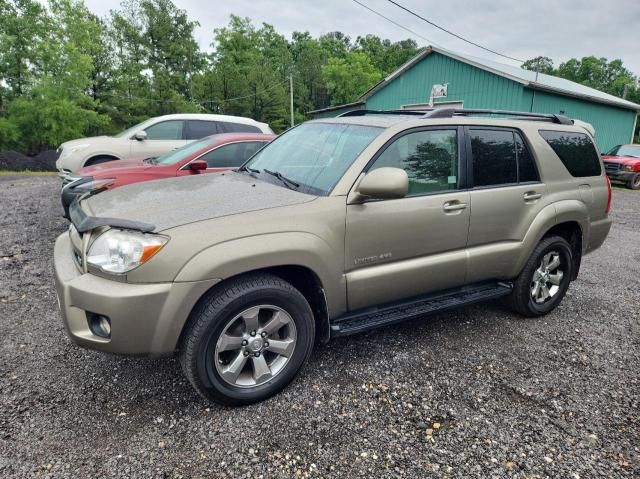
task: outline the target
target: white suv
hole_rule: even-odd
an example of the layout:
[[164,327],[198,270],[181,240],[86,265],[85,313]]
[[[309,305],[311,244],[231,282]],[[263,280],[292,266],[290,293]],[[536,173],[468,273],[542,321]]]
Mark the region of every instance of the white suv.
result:
[[265,123],[261,123],[249,118],[233,116],[209,114],[172,114],[149,119],[116,135],[85,138],[65,142],[58,149],[59,158],[55,163],[61,177],[85,167],[108,161],[122,159],[141,159],[159,156],[173,149],[181,147],[190,141],[199,139],[216,133],[243,132],[273,134],[271,128]]

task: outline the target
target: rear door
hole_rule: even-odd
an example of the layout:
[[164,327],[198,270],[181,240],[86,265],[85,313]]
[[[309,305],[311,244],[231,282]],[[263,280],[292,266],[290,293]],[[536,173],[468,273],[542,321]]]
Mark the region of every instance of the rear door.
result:
[[524,135],[516,129],[492,127],[465,127],[469,183],[472,187],[470,194],[471,213],[468,246],[469,261],[467,282],[506,278],[520,252],[521,242],[537,214],[550,201],[546,198],[547,188],[540,180],[534,157]]
[[167,120],[153,124],[145,129],[147,136],[145,140],[140,140],[132,139],[131,155],[132,159],[157,157],[169,151],[183,146],[189,142],[184,139],[185,120]]
[[368,167],[367,171],[382,167],[395,167],[404,169],[409,177],[409,193],[405,198],[388,200],[373,200],[360,204],[347,205],[345,265],[349,306],[351,310],[411,297],[464,284],[466,268],[466,247],[469,222],[469,194],[464,183],[464,169],[460,162],[465,145],[460,141],[463,129],[455,127],[435,127],[410,130],[399,135],[384,146]]
[[219,122],[204,120],[187,120],[186,122],[184,136],[187,140],[197,140],[215,134],[223,132]]

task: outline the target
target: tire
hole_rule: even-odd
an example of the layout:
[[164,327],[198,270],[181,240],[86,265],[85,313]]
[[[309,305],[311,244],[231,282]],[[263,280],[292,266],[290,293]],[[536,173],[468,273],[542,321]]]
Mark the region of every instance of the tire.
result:
[[83,166],[83,167],[94,166],[102,163],[106,163],[106,162],[118,160],[118,158],[110,156],[98,156],[88,159]]
[[[205,398],[226,405],[245,405],[264,400],[276,394],[288,385],[302,368],[312,351],[315,335],[315,322],[311,308],[303,295],[289,283],[276,276],[268,274],[251,274],[231,280],[216,288],[203,298],[193,310],[182,337],[179,357],[184,373],[197,392]],[[256,331],[255,337],[251,335],[251,330]],[[279,351],[274,353],[277,342]],[[268,332],[264,338],[260,332]],[[265,364],[269,371],[267,375]]]
[[640,190],[640,173],[638,173],[626,184],[627,188],[635,190]]
[[[537,246],[515,282],[513,290],[507,300],[510,307],[517,312],[528,317],[536,317],[545,315],[557,307],[562,300],[568,289],[573,273],[573,255],[571,247],[564,238],[557,236],[550,236],[542,240]],[[541,275],[539,271],[545,271],[544,264],[545,259],[549,260],[547,264],[553,268],[549,268],[546,275]],[[551,295],[545,299],[544,289],[539,286],[546,283],[547,292]],[[556,256],[560,262],[559,266],[553,267]],[[560,278],[558,281],[558,273],[562,273]],[[538,286],[536,291],[536,282]]]

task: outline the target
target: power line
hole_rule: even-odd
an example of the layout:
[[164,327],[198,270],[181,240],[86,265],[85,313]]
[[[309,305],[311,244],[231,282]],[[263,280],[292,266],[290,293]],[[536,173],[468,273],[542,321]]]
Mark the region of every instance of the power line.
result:
[[378,16],[386,20],[400,28],[410,33],[415,36],[416,36],[425,40],[431,44],[433,44],[433,42],[427,38],[416,32],[406,27],[375,10],[357,0],[352,0],[357,4]]
[[509,56],[496,51],[479,44],[461,36],[437,24],[430,20],[407,8],[393,0],[386,0],[389,2],[412,15],[433,26],[457,38],[477,47],[494,54],[517,62],[524,63],[524,60]]

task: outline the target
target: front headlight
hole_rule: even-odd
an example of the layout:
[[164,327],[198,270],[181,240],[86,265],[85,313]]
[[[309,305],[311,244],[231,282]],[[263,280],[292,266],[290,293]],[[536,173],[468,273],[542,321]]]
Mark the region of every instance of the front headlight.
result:
[[66,147],[61,149],[60,156],[60,158],[65,158],[77,152],[85,149],[89,147],[91,145],[87,144],[78,144],[80,145],[75,145],[71,147]]
[[632,171],[633,169],[633,165],[625,165],[624,170],[627,171]]
[[154,256],[168,241],[168,237],[152,234],[145,234],[140,232],[110,229],[98,237],[89,248],[87,256],[87,263],[98,268],[104,272],[118,274],[126,273],[146,262]]

